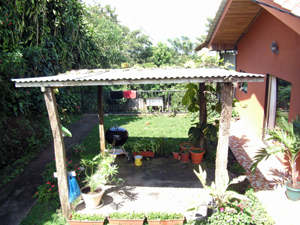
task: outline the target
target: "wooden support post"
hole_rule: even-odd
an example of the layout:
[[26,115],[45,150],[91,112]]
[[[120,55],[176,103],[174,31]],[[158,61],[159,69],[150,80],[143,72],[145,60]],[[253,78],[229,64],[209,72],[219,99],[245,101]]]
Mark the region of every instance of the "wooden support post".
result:
[[218,142],[216,160],[215,181],[217,188],[221,186],[224,181],[226,181],[225,176],[228,176],[227,168],[228,156],[229,141],[230,131],[230,127],[232,111],[233,97],[233,84],[231,83],[225,83],[222,85],[221,92],[221,97],[220,95],[222,105],[220,118]]
[[71,211],[71,207],[69,201],[69,191],[67,175],[66,156],[64,141],[62,134],[61,126],[58,112],[56,103],[55,94],[52,88],[46,88],[44,95],[46,105],[49,117],[54,143],[55,158],[56,162],[56,167],[58,182],[59,195],[63,214],[66,219],[69,219]]
[[[205,95],[206,88],[205,83],[199,83],[199,107],[200,105],[199,112],[199,126],[200,126],[207,123],[207,117],[206,100],[206,93]],[[199,140],[199,144],[200,148],[204,148],[205,144],[205,141],[204,134],[202,131]]]
[[104,154],[105,148],[105,137],[104,124],[104,120],[103,103],[103,86],[98,86],[98,109],[99,127],[100,145],[100,149],[102,154]]

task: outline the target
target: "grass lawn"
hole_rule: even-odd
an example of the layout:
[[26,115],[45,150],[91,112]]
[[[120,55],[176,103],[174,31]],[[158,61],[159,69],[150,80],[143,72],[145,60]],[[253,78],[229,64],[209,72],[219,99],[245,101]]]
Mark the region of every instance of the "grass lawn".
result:
[[[135,117],[129,116],[125,116],[121,117],[117,116],[110,116],[105,118],[105,130],[115,125],[115,124],[119,126],[124,127],[129,133],[129,138],[140,137],[148,137],[152,138],[156,137],[175,138],[188,138],[188,131],[191,124],[190,117],[186,116],[178,116],[174,117],[162,116],[149,116],[143,117],[133,116]],[[150,124],[146,125],[146,123],[147,122]]]
[[[105,118],[105,131],[109,128],[113,126],[117,125],[124,128],[128,131],[129,135],[128,142],[136,140],[143,138],[162,138],[166,141],[171,138],[178,139],[182,141],[188,141],[188,131],[191,125],[190,116],[178,116],[174,117],[162,116],[148,116],[144,117],[134,116],[109,116]],[[100,126],[96,125],[82,143],[90,154],[95,155],[99,153],[100,144],[99,135],[99,127]],[[146,123],[150,123],[147,126]],[[125,146],[126,149],[126,143]]]

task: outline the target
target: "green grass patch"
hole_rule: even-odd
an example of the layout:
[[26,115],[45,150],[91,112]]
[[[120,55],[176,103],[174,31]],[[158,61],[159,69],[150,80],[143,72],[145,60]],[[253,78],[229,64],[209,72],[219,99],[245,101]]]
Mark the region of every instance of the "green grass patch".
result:
[[[173,138],[188,138],[188,131],[191,125],[190,118],[187,116],[167,117],[169,116],[148,116],[144,117],[132,116],[122,116],[124,117],[116,116],[105,117],[105,130],[115,125],[115,124],[119,126],[124,127],[129,133],[129,139],[137,137],[148,137],[152,138],[156,137]],[[148,125],[145,123],[149,123]]]
[[[168,155],[172,155],[172,150],[168,147],[175,143],[177,144],[188,141],[188,131],[190,127],[191,122],[189,116],[166,117],[168,116],[148,116],[144,117],[134,116],[109,116],[105,118],[105,131],[111,127],[117,125],[124,128],[128,131],[129,135],[128,141],[124,144],[126,151],[131,151],[126,146],[127,143],[138,141],[144,138],[163,138],[164,142],[164,147],[163,154]],[[99,126],[97,124],[87,136],[82,143],[85,147],[89,153],[89,157],[99,154],[100,148],[99,130]],[[109,148],[108,144],[106,148]],[[176,148],[177,146],[173,146]]]
[[39,224],[48,225],[61,225],[66,224],[66,221],[62,215],[59,209],[60,207],[60,202],[56,200],[52,200],[50,201],[41,203],[37,203],[31,210],[30,212],[25,219],[22,220],[21,225],[41,225]]

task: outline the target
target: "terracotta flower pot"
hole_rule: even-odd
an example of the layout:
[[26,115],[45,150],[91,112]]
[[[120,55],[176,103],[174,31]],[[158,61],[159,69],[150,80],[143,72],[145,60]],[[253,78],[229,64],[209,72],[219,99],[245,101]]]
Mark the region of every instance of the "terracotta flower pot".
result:
[[189,159],[190,153],[188,152],[189,153],[185,153],[181,152],[180,154],[181,158],[181,162],[187,163],[188,161],[189,163]]
[[95,209],[100,206],[99,205],[102,197],[105,191],[105,189],[101,188],[97,189],[97,192],[93,193],[88,193],[90,192],[90,188],[91,187],[87,186],[81,189],[82,196],[84,200],[86,208],[93,209]]
[[194,147],[194,145],[190,143],[182,143],[180,144],[179,145],[180,149],[182,150],[180,151],[187,150],[190,148]]
[[[205,152],[202,148],[194,148],[196,147],[190,149],[191,158],[191,161],[195,164],[200,164],[202,162],[203,156]],[[203,152],[200,153],[196,153],[192,151],[194,150],[199,150]]]
[[178,159],[180,153],[178,152],[172,152],[174,158],[177,159]]
[[142,155],[144,157],[154,157],[154,152],[150,151],[141,151],[140,153],[134,152],[133,151],[133,156],[140,155]]

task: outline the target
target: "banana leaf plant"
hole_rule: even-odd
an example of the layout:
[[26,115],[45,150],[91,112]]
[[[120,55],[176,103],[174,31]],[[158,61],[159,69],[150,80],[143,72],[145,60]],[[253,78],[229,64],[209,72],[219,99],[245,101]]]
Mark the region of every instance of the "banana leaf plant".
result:
[[252,174],[254,174],[259,163],[263,160],[267,160],[271,155],[275,155],[279,153],[283,153],[288,159],[288,163],[290,164],[292,177],[292,184],[294,189],[300,189],[300,185],[296,182],[299,174],[296,169],[296,161],[300,154],[300,138],[299,133],[295,132],[294,127],[292,123],[288,123],[283,117],[282,120],[282,129],[267,129],[267,132],[270,136],[265,140],[270,141],[274,141],[278,144],[271,144],[271,146],[258,150],[257,155],[253,158],[254,162],[251,168]]
[[[205,107],[205,111],[207,111],[207,116],[210,120],[209,123],[202,123],[200,126],[200,122],[192,124],[188,132],[188,135],[191,140],[198,140],[202,133],[210,140],[217,140],[218,122],[216,119],[218,117],[221,110],[221,106],[219,102],[216,97],[218,92],[218,86],[208,85],[207,84],[205,92],[209,94],[208,98],[207,96],[208,101]],[[200,106],[199,103],[199,88],[197,84],[190,83],[185,87],[188,88],[182,100],[183,104],[188,106],[188,111],[196,114],[199,113]],[[203,120],[206,121],[206,118]]]

